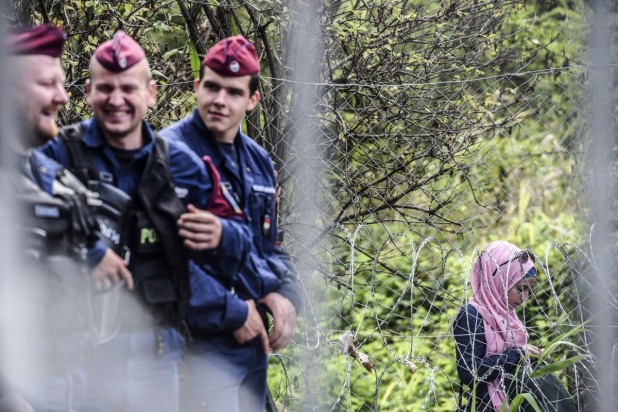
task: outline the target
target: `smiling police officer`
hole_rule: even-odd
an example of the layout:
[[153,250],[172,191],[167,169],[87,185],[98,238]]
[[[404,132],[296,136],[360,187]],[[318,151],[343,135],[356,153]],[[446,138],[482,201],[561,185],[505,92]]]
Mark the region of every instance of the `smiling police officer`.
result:
[[[270,348],[277,350],[287,345],[293,336],[296,319],[296,309],[301,305],[295,272],[281,262],[277,248],[276,179],[272,161],[267,152],[240,130],[240,124],[247,111],[253,110],[259,102],[259,62],[254,46],[241,35],[224,39],[211,48],[203,60],[199,78],[193,83],[198,106],[190,116],[162,131],[161,134],[171,140],[184,142],[199,156],[206,156],[207,163],[216,169],[221,177],[221,192],[236,211],[244,216],[252,231],[253,247],[246,264],[231,280],[223,280],[224,289],[213,290],[194,285],[188,316],[194,340],[187,358],[188,369],[186,411],[208,410],[213,411],[264,411],[268,354]],[[214,300],[227,301],[229,306],[238,308],[233,321],[216,322],[226,317],[201,308]],[[258,310],[260,305],[272,314],[274,329],[268,337],[265,326]]]
[[[87,101],[94,111],[94,118],[62,130],[61,136],[44,147],[44,152],[75,172],[82,181],[99,193],[105,207],[98,215],[103,237],[88,257],[97,264],[94,274],[98,287],[106,292],[107,301],[101,305],[108,331],[98,336],[93,365],[88,374],[88,394],[83,406],[85,410],[169,412],[179,411],[179,387],[178,364],[183,348],[182,328],[185,305],[190,296],[188,262],[189,249],[196,259],[233,271],[243,264],[250,245],[250,232],[245,225],[217,217],[200,209],[208,205],[212,183],[202,161],[183,144],[167,142],[156,135],[143,117],[155,103],[156,89],[144,51],[138,43],[121,30],[114,37],[97,48],[90,62]],[[109,327],[109,319],[117,321]]]
[[69,100],[64,87],[65,78],[60,59],[65,41],[65,33],[50,24],[29,27],[14,27],[2,39],[9,55],[10,77],[8,96],[16,115],[17,133],[3,133],[2,145],[12,164],[4,168],[3,176],[9,175],[18,210],[17,231],[21,255],[19,271],[8,279],[4,279],[2,302],[10,307],[17,329],[3,330],[3,353],[7,355],[3,365],[7,380],[28,402],[30,406],[18,397],[6,396],[0,406],[1,410],[23,410],[66,411],[73,407],[73,394],[77,387],[72,371],[80,354],[73,346],[87,329],[86,319],[82,315],[86,308],[85,296],[88,289],[87,267],[85,263],[85,251],[95,243],[97,226],[92,208],[99,202],[77,179],[52,160],[40,153],[31,150],[58,135],[56,122],[59,111]]

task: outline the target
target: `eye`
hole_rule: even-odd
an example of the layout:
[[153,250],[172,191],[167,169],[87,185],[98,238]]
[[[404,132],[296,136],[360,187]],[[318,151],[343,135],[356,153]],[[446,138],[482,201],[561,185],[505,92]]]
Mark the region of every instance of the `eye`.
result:
[[204,88],[211,91],[217,91],[221,88],[216,84],[211,82],[205,82],[203,85]]
[[127,93],[127,94],[135,92],[138,89],[137,86],[131,85],[127,85],[122,87],[123,92]]
[[56,86],[56,82],[53,80],[41,80],[37,83],[40,85],[44,87],[54,87]]
[[103,93],[111,93],[113,89],[110,85],[102,84],[100,84],[96,86],[96,90]]

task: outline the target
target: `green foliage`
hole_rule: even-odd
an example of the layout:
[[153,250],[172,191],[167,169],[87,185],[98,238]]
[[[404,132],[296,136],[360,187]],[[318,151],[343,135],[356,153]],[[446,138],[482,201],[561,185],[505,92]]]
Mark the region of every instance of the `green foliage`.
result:
[[[318,316],[309,310],[303,316],[298,344],[271,358],[269,382],[279,404],[298,411],[309,401],[315,410],[454,411],[458,384],[450,324],[470,296],[468,281],[470,268],[480,249],[491,240],[504,239],[533,250],[540,257],[538,282],[533,296],[520,316],[526,321],[531,341],[547,348],[543,356],[558,359],[543,372],[563,369],[567,384],[581,373],[575,366],[585,358],[580,340],[565,344],[565,332],[583,323],[576,287],[580,270],[586,265],[582,250],[585,227],[575,178],[585,121],[578,109],[587,75],[584,69],[564,69],[584,62],[585,23],[588,12],[582,0],[507,2],[490,0],[428,1],[378,0],[369,2],[330,0],[321,2],[319,21],[324,52],[316,61],[302,61],[322,67],[315,130],[328,169],[324,173],[324,215],[320,217],[320,234],[328,237],[315,239],[316,248],[297,253],[325,276],[319,286],[324,301]],[[117,1],[49,1],[32,2],[28,20],[62,25],[69,34],[65,61],[71,104],[63,113],[64,124],[90,117],[84,90],[89,59],[96,46],[122,28],[138,39],[146,50],[159,89],[158,104],[147,118],[158,128],[188,114],[196,104],[191,87],[203,53],[223,35],[242,34],[254,41],[262,62],[262,101],[243,126],[271,152],[281,172],[283,224],[287,228],[308,224],[295,221],[292,190],[285,183],[295,167],[292,149],[296,131],[289,109],[296,99],[286,78],[295,70],[287,41],[296,28],[295,12],[287,2],[263,0],[255,2]],[[372,361],[371,372],[342,348],[341,337],[346,331],[354,331],[356,348]]]
[[[509,412],[517,412],[524,401],[528,402],[532,406],[536,412],[542,412],[538,404],[532,395],[528,393],[523,393],[517,395],[513,400],[509,407]],[[504,412],[502,411],[507,408],[504,403],[503,406],[500,410],[500,412]]]

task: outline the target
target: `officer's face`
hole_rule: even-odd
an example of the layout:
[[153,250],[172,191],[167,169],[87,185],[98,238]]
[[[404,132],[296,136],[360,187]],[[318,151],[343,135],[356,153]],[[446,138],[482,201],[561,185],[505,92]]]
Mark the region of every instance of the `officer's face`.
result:
[[194,86],[200,115],[205,124],[214,135],[217,141],[232,143],[239,129],[241,121],[246,112],[254,109],[258,104],[260,97],[259,92],[250,95],[249,86],[250,76],[234,77],[222,76],[205,66],[203,78],[194,82]]
[[125,71],[117,73],[111,72],[106,69],[93,58],[90,67],[90,80],[86,87],[87,95],[87,101],[94,111],[97,120],[107,140],[110,145],[126,149],[135,149],[142,146],[142,121],[148,109],[156,104],[156,84],[150,79],[148,65],[145,59]]
[[25,148],[35,147],[56,136],[58,132],[57,122],[57,116],[62,106],[68,102],[68,96],[65,90],[65,75],[59,59],[44,55],[28,55],[15,57],[16,64],[14,68],[18,86],[15,93],[15,98],[19,108],[19,112],[23,117],[27,132],[31,132],[27,142],[22,142]]

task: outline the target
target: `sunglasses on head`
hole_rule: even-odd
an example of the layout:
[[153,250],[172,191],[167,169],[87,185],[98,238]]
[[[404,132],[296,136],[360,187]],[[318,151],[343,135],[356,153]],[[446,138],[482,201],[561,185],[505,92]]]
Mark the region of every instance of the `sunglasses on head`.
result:
[[529,261],[535,264],[535,256],[531,251],[527,250],[522,250],[524,251],[517,252],[514,257],[505,262],[499,264],[493,272],[491,277],[495,276],[499,268],[512,262],[516,260],[522,265]]

